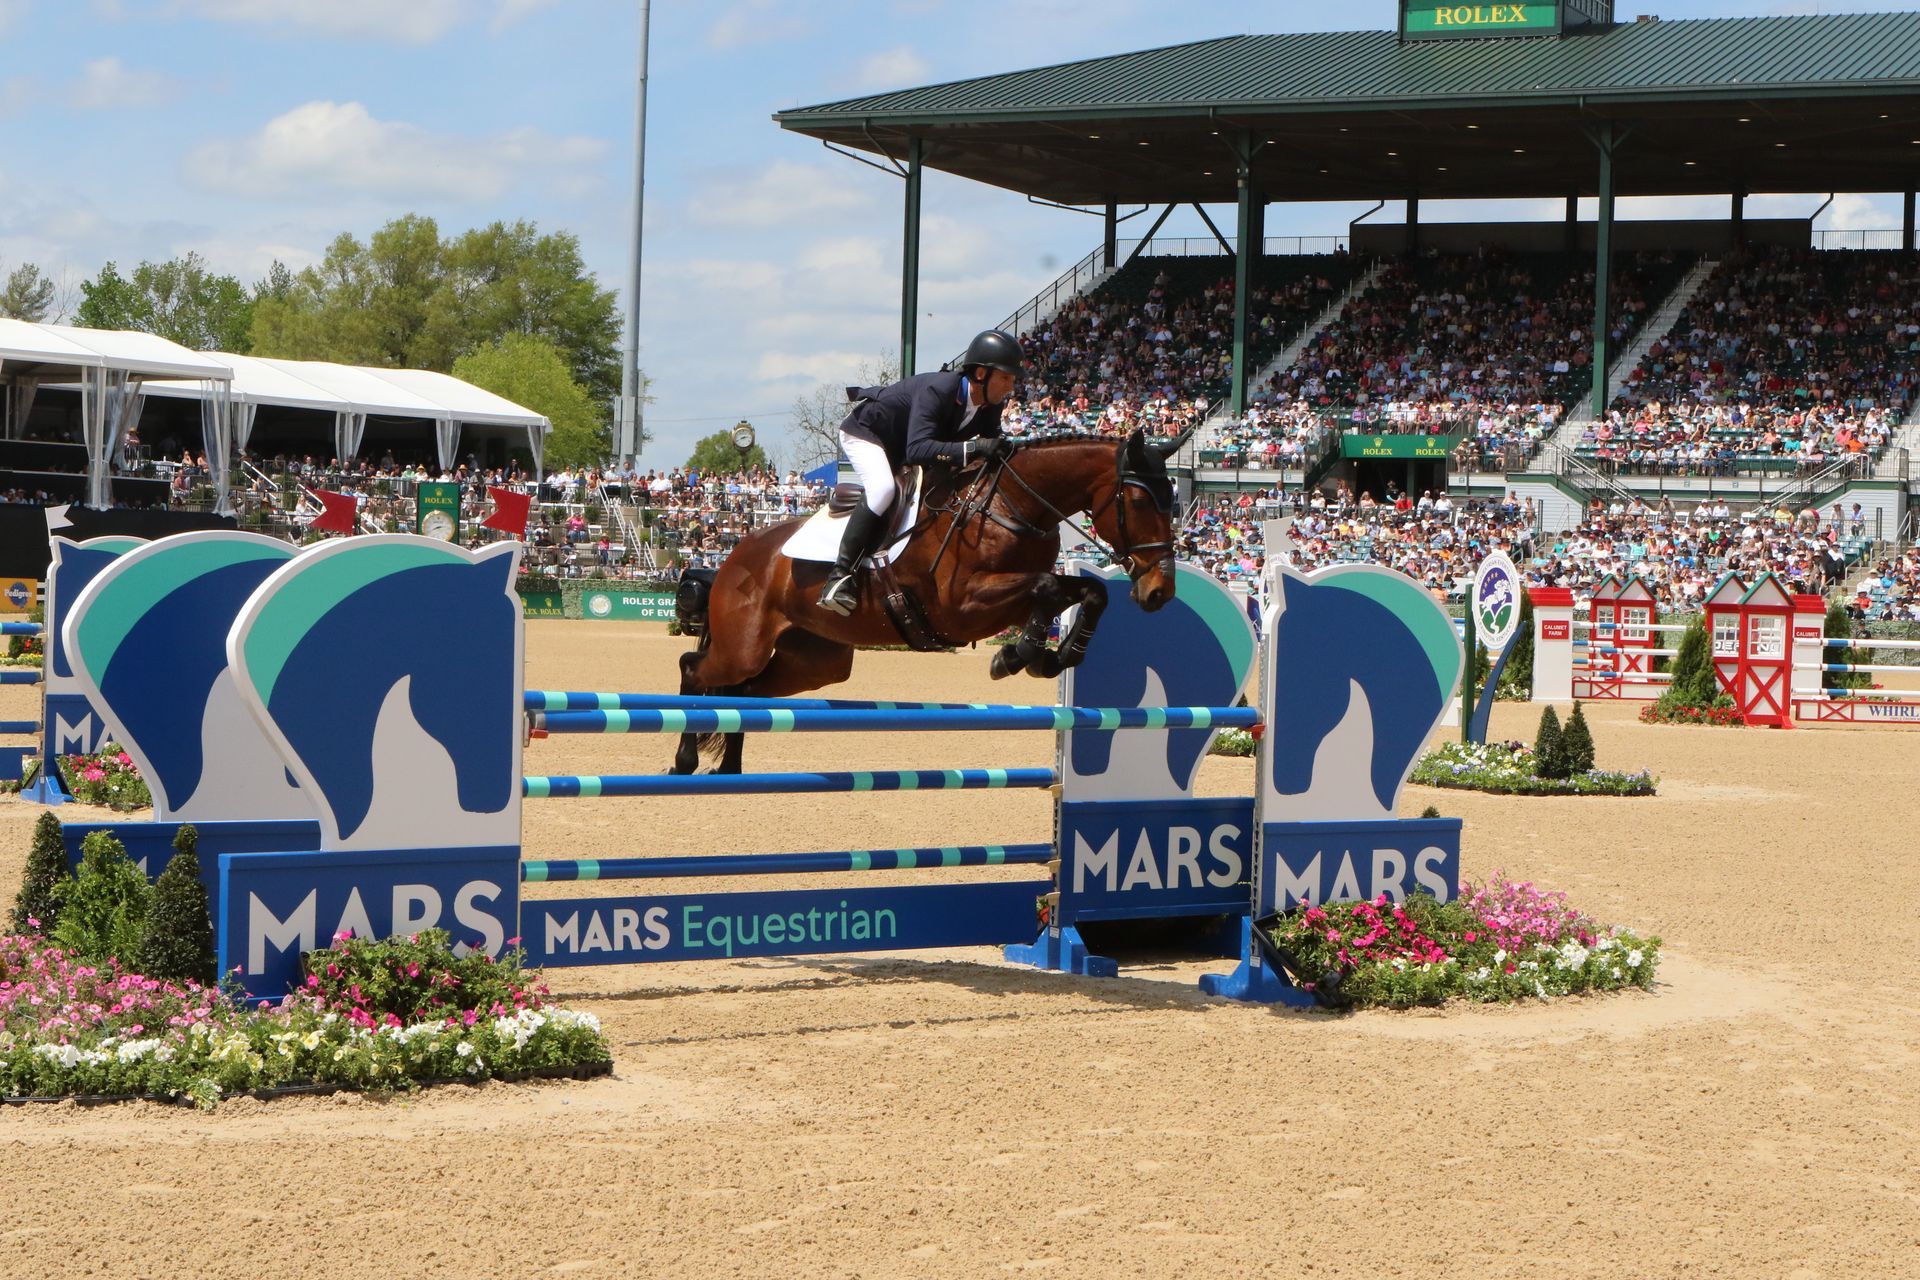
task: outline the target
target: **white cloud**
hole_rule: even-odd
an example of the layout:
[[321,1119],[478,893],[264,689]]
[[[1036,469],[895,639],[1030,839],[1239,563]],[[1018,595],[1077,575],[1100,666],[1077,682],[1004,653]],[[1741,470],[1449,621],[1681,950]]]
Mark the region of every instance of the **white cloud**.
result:
[[201,18],[345,38],[372,38],[408,44],[428,44],[437,40],[478,9],[473,0],[172,0],[169,11]]
[[753,376],[756,380],[767,383],[796,382],[808,385],[841,376],[873,358],[872,352],[832,350],[810,350],[804,352],[770,351],[763,353],[757,362]]
[[0,33],[6,32],[17,19],[29,8],[31,0],[0,0]]
[[66,89],[65,95],[72,106],[84,110],[107,110],[158,106],[179,97],[185,86],[183,81],[159,72],[129,69],[116,57],[107,57],[86,63],[78,79]]
[[190,179],[209,190],[248,195],[308,195],[319,189],[413,198],[441,197],[474,201],[495,199],[521,179],[537,175],[564,181],[581,179],[581,169],[601,157],[605,143],[585,137],[558,137],[527,126],[489,137],[439,135],[406,123],[378,120],[361,103],[307,102],[272,120],[251,136],[207,142],[190,152],[185,165]]
[[932,70],[931,64],[910,46],[903,45],[869,54],[859,63],[855,76],[858,86],[863,89],[890,89],[925,82]]
[[520,21],[542,10],[557,4],[559,0],[498,0],[496,9],[489,30],[496,35]]
[[751,177],[716,181],[696,193],[690,201],[690,213],[699,223],[738,227],[783,227],[838,215],[852,215],[869,209],[873,203],[862,178],[844,171],[780,160]]
[[756,45],[790,40],[807,32],[810,24],[790,0],[737,0],[711,23],[706,34],[709,47],[723,51]]

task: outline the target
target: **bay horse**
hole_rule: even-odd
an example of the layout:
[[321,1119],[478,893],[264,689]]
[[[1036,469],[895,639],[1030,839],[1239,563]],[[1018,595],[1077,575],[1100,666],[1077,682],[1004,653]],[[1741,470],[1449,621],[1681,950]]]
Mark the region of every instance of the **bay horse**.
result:
[[[898,582],[914,599],[940,648],[970,644],[1020,627],[1019,639],[997,650],[990,668],[995,680],[1020,671],[1050,679],[1083,658],[1106,603],[1106,586],[1098,579],[1056,574],[1061,523],[1085,512],[1115,561],[1126,565],[1134,601],[1148,612],[1162,607],[1175,593],[1172,523],[1173,489],[1165,461],[1192,433],[1151,443],[1137,430],[1125,438],[1073,436],[1023,442],[1005,459],[956,471],[927,469],[919,516],[893,569]],[[802,522],[796,519],[744,536],[715,573],[704,612],[682,617],[683,626],[701,631],[699,647],[681,656],[681,694],[784,697],[848,680],[856,647],[898,645],[904,638],[887,609],[872,568],[862,571],[859,608],[844,618],[816,603],[829,566],[784,556],[781,548]],[[683,734],[671,773],[740,772],[742,734]],[[1051,622],[1073,604],[1081,610],[1056,650],[1046,647]]]

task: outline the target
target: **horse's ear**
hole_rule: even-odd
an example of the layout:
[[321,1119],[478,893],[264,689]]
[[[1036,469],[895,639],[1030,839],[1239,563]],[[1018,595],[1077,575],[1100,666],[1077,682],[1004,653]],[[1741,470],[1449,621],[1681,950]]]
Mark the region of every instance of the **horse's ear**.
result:
[[1143,460],[1146,454],[1144,433],[1142,429],[1136,428],[1127,435],[1123,450],[1123,457],[1131,462]]
[[1179,451],[1192,437],[1197,429],[1197,424],[1192,424],[1175,436],[1148,446],[1153,455],[1163,462]]

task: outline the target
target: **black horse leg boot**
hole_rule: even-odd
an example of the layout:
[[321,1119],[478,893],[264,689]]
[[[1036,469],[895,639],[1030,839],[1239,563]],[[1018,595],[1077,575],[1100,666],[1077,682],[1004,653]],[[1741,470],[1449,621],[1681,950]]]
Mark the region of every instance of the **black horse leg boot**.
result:
[[883,526],[884,517],[873,512],[861,501],[849,515],[837,556],[819,600],[820,606],[842,616],[848,616],[857,608],[859,600],[858,564],[869,552]]

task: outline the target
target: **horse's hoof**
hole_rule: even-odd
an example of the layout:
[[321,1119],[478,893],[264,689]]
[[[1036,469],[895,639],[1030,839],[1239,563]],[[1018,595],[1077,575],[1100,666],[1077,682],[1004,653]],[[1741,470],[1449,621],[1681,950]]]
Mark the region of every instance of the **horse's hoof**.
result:
[[995,654],[990,665],[990,678],[997,680],[1016,674],[1026,666],[1026,661],[1017,653],[1018,645],[1004,645]]

